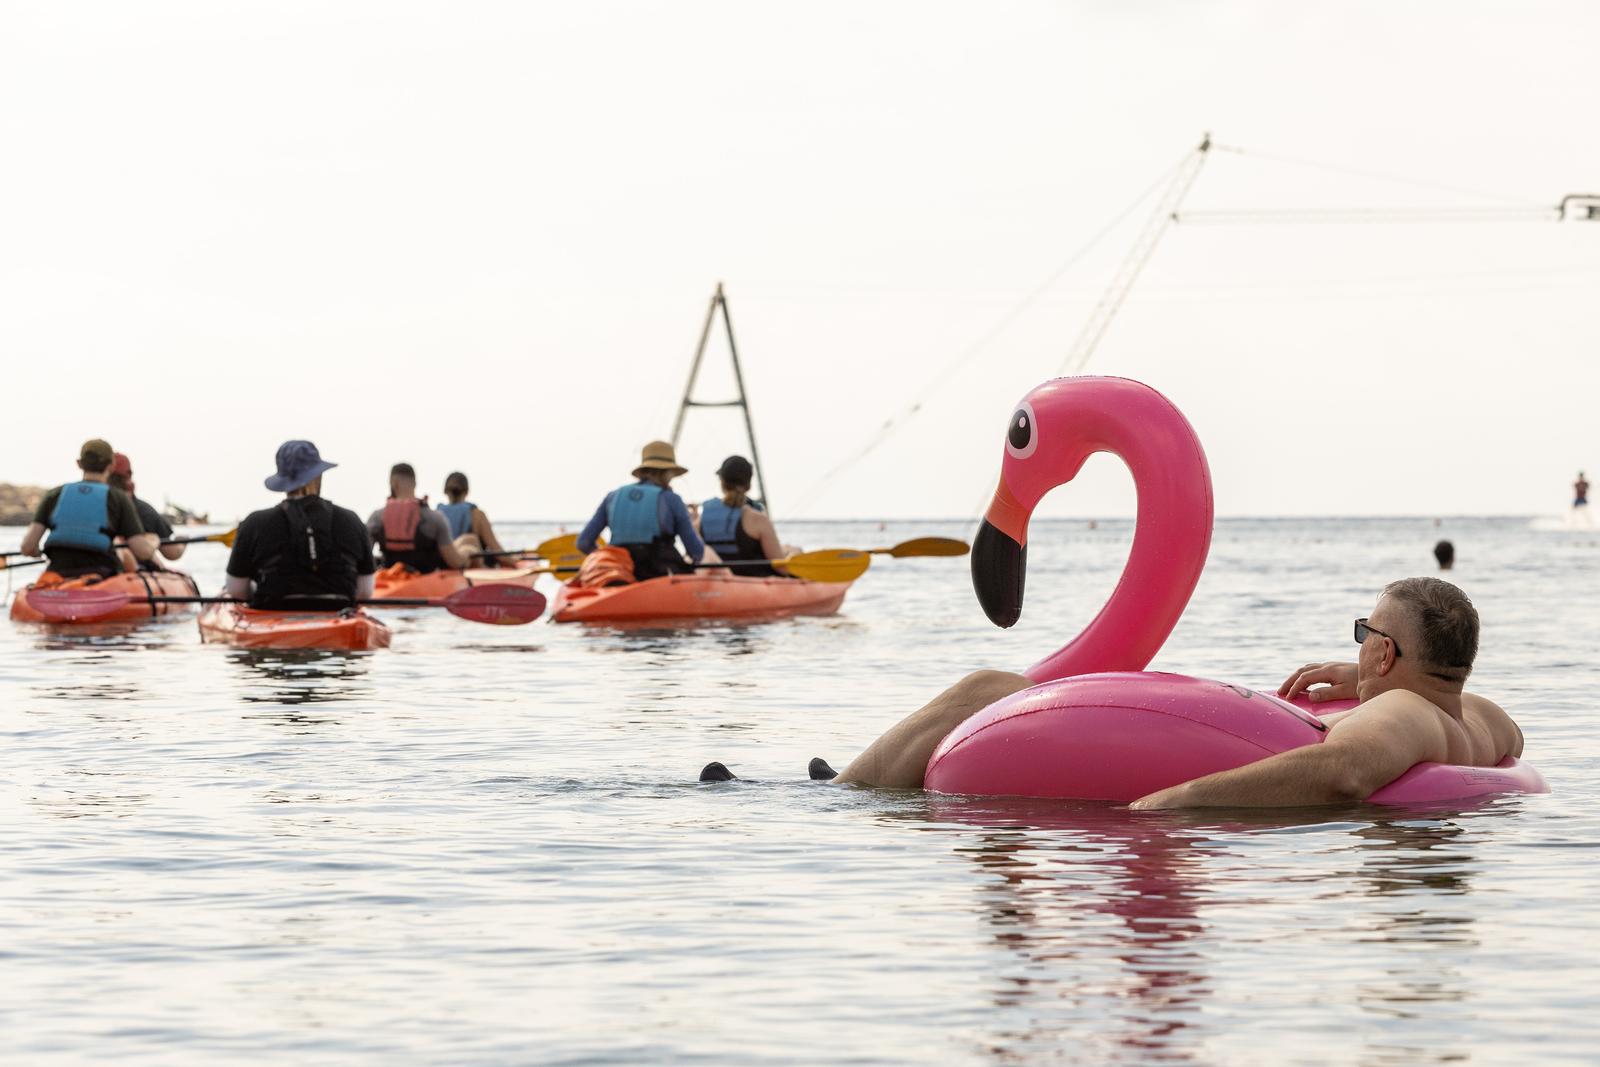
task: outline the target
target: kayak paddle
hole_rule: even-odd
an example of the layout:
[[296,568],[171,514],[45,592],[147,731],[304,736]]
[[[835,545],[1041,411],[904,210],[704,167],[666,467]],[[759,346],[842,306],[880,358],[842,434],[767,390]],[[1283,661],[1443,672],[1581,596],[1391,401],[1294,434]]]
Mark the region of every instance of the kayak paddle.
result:
[[[566,534],[545,541],[531,549],[509,550],[476,554],[487,558],[494,557],[518,559],[537,558],[550,562],[553,566],[540,572],[569,576],[576,575],[585,554],[577,548],[578,534]],[[602,539],[599,544],[605,544]]]
[[231,548],[236,539],[239,530],[235,527],[223,533],[194,537],[179,538],[161,541],[160,545],[181,545],[195,543],[219,543]]
[[[159,545],[179,545],[209,542],[220,543],[231,548],[236,539],[238,531],[235,527],[223,533],[204,536],[173,539],[160,541]],[[40,558],[27,563],[8,563],[11,557],[23,555],[20,551],[0,554],[0,569],[13,569],[18,567],[42,564],[48,561]],[[116,547],[126,547],[124,542],[118,542]]]
[[[516,625],[532,622],[543,613],[547,601],[542,594],[528,587],[491,583],[466,588],[443,598],[401,598],[356,600],[356,604],[395,607],[439,606],[460,618],[487,624]],[[72,589],[33,589],[25,594],[27,603],[50,621],[83,622],[103,618],[130,603],[179,604],[247,603],[236,598],[195,596],[137,596],[115,590],[89,587]]]
[[577,547],[578,534],[566,534],[544,541],[530,549],[506,550],[495,552],[482,552],[473,554],[487,557],[533,557],[552,559],[571,554],[581,554]]
[[870,554],[887,554],[894,558],[923,557],[949,557],[966,555],[971,549],[966,542],[956,539],[940,537],[924,537],[902,542],[889,548],[876,548],[863,550]]
[[8,554],[6,558],[0,558],[0,570],[16,569],[34,566],[38,566],[46,564],[48,560],[44,558],[32,559],[20,562],[11,562]]
[[843,549],[827,549],[802,553],[787,557],[769,560],[728,561],[696,564],[696,569],[733,568],[752,566],[783,566],[790,575],[806,580],[824,582],[851,582],[863,575],[870,565],[870,556],[861,550]]
[[823,582],[844,582],[857,580],[868,568],[872,554],[886,554],[896,558],[963,555],[969,551],[969,546],[961,540],[938,537],[926,537],[903,542],[891,547],[862,550],[840,549],[817,550],[779,559],[722,562],[696,565],[703,568],[773,565],[781,565],[794,577]]

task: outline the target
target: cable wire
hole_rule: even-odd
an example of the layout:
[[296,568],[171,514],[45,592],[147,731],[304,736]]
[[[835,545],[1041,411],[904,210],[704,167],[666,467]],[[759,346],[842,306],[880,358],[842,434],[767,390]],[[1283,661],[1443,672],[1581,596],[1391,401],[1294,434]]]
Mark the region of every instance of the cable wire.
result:
[[1031,290],[987,331],[961,351],[943,368],[933,376],[910,404],[884,421],[873,436],[824,474],[797,499],[796,512],[803,511],[837,476],[865,458],[921,411],[923,405],[969,362],[988,348],[1008,327],[1128,218],[1158,190],[1169,185],[1193,154],[1192,149],[1146,187],[1121,211],[1043,281]]

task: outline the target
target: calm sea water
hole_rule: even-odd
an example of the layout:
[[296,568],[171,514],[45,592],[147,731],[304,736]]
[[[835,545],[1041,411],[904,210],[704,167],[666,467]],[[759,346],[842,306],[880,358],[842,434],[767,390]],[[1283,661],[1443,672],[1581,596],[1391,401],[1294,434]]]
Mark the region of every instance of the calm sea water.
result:
[[[842,765],[883,728],[971,668],[1021,667],[1074,634],[1109,593],[1131,537],[1128,522],[1037,524],[1027,604],[1016,630],[993,629],[976,606],[963,560],[878,561],[836,617],[678,631],[478,626],[435,612],[392,612],[394,648],[365,656],[251,653],[200,645],[191,617],[91,639],[7,625],[0,629],[0,1019],[7,1063],[220,1063],[1581,1063],[1600,1058],[1600,765],[1594,664],[1600,636],[1600,534],[1551,532],[1520,520],[1342,520],[1221,521],[1205,577],[1157,667],[1269,687],[1304,660],[1351,656],[1350,623],[1390,578],[1431,571],[1430,545],[1444,535],[1458,545],[1456,579],[1478,602],[1485,631],[1475,686],[1514,712],[1554,793],[1448,814],[1357,808],[1251,816],[1134,814],[1111,807],[965,800],[837,788],[803,780],[812,754]],[[925,533],[971,534],[957,525],[787,525],[784,536],[812,547],[886,544]],[[219,583],[224,551],[199,545],[186,561],[208,589]],[[746,780],[707,787],[695,775],[716,757]],[[510,534],[531,544],[555,530],[533,525]]]

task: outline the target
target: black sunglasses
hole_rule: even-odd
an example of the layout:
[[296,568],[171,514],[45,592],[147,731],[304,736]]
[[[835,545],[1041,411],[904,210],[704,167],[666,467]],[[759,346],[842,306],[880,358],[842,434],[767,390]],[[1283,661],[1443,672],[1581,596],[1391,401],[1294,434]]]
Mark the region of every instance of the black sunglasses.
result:
[[1376,634],[1393,642],[1395,658],[1400,658],[1401,652],[1398,643],[1391,635],[1370,626],[1368,618],[1359,618],[1354,621],[1354,639],[1357,644],[1364,644],[1369,634]]

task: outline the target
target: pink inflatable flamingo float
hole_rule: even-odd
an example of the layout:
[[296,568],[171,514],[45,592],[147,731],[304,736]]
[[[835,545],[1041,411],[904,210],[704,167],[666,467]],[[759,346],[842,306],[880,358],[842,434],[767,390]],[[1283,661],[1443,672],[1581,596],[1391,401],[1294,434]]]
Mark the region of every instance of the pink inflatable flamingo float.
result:
[[[1018,406],[1008,428],[1001,480],[973,545],[972,570],[978,598],[990,621],[1009,628],[1022,614],[1028,519],[1046,493],[1074,478],[1092,453],[1110,452],[1125,460],[1135,482],[1138,504],[1137,528],[1128,561],[1110,600],[1080,635],[1024,672],[1038,684],[998,701],[965,721],[942,741],[928,761],[924,787],[933,792],[1128,801],[1164,788],[1321,740],[1327,729],[1312,713],[1269,694],[1178,675],[1143,672],[1178,621],[1198,581],[1208,552],[1213,522],[1212,483],[1202,447],[1187,419],[1165,397],[1142,383],[1116,378],[1054,379],[1031,392]],[[1547,792],[1544,781],[1532,767],[1509,759],[1494,769],[1419,764],[1368,799],[1378,803],[1443,802],[1505,792]],[[1352,701],[1318,705],[1327,712],[1349,708]]]

